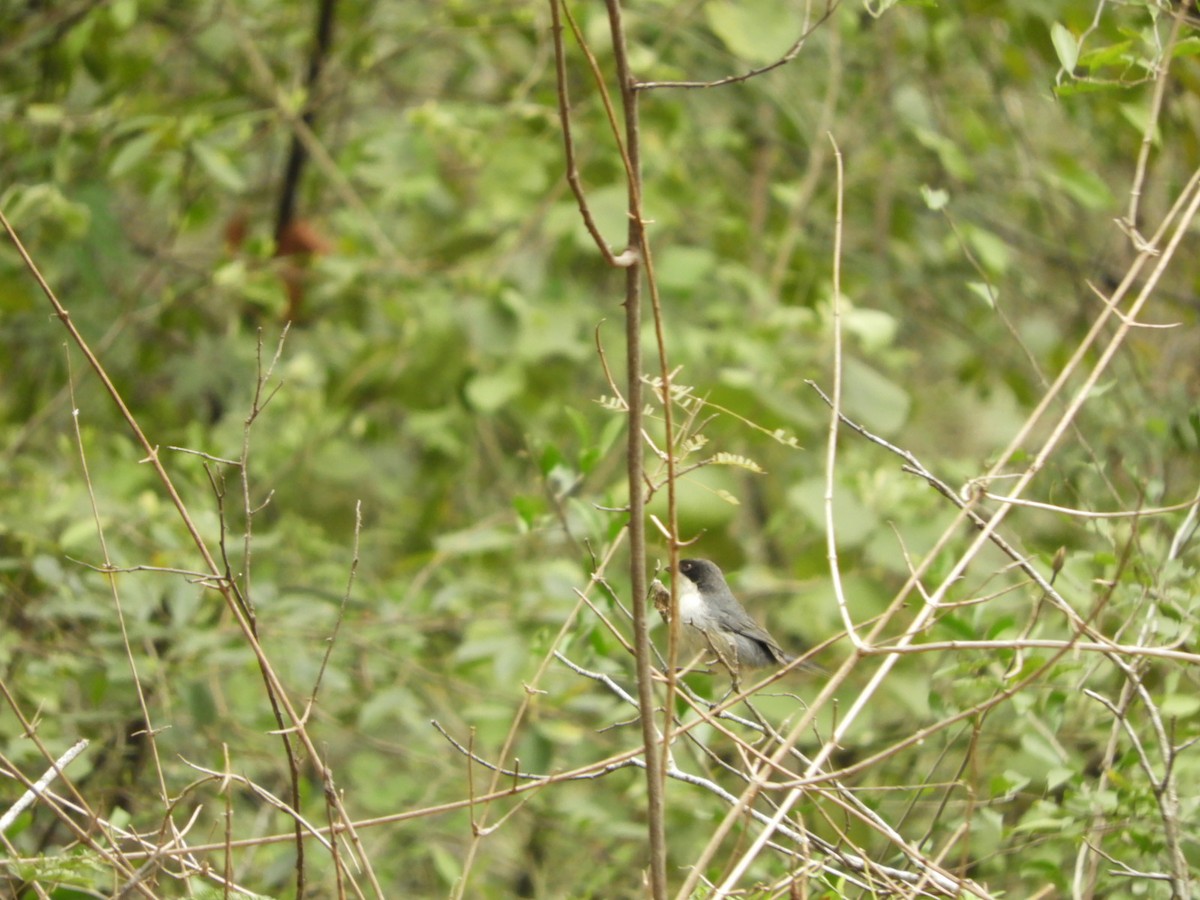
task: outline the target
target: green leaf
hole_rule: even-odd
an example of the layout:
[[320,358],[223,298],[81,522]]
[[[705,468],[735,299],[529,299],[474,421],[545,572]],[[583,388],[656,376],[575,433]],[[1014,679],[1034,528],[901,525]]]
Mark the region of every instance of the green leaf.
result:
[[1006,800],[1010,799],[1019,791],[1028,785],[1030,780],[1027,776],[1010,769],[991,777],[989,785],[989,789],[995,800]]
[[927,185],[922,185],[920,189],[921,195],[928,208],[934,211],[940,211],[949,203],[949,193],[943,189],[936,189],[932,188]]
[[236,194],[245,189],[245,181],[240,171],[234,166],[225,153],[202,140],[194,140],[191,145],[191,149],[198,163],[212,179]]
[[975,225],[965,225],[963,231],[967,242],[983,267],[993,273],[1002,274],[1006,272],[1010,263],[1010,251],[1005,241],[989,230]]
[[934,152],[945,169],[954,178],[964,181],[971,181],[974,176],[974,168],[967,156],[953,139],[942,134],[931,128],[917,127],[912,132],[920,144]]
[[509,366],[494,372],[480,374],[472,378],[468,383],[465,390],[467,400],[475,410],[485,413],[494,413],[504,406],[525,388],[524,375],[516,367]]
[[1200,710],[1200,698],[1193,694],[1180,694],[1176,693],[1167,695],[1159,704],[1159,710],[1164,717],[1177,718],[1193,718]]
[[439,876],[447,887],[453,886],[461,876],[462,870],[461,862],[459,857],[451,853],[444,847],[436,842],[429,842],[428,846],[435,869]]
[[564,457],[561,451],[553,444],[547,444],[543,449],[539,457],[539,470],[544,477],[549,476],[552,471],[564,463]]
[[25,117],[31,125],[60,125],[66,117],[66,111],[61,105],[48,103],[30,103],[25,110]]
[[46,881],[85,886],[90,886],[103,877],[108,868],[105,860],[98,854],[82,849],[77,849],[68,854],[51,855],[25,860],[11,867],[21,878],[30,881]]
[[137,20],[138,4],[137,0],[114,0],[109,5],[109,17],[119,31],[127,31],[134,25]]
[[[1124,103],[1117,106],[1124,118],[1131,124],[1138,134],[1144,134],[1150,125],[1150,111],[1144,103]],[[1156,146],[1161,145],[1161,133],[1155,121],[1152,139]]]
[[976,281],[968,281],[966,286],[970,292],[979,298],[991,309],[995,309],[995,302],[997,298],[997,293],[986,282]]
[[1044,778],[1045,785],[1047,790],[1053,791],[1066,784],[1079,776],[1075,770],[1068,767],[1052,767],[1046,771]]
[[1044,177],[1054,186],[1060,189],[1087,209],[1100,211],[1113,208],[1115,201],[1106,181],[1094,171],[1082,167],[1076,159],[1064,156],[1056,159],[1053,167],[1044,170]]
[[907,420],[911,402],[909,395],[894,378],[888,377],[860,360],[850,356],[844,363],[844,412],[872,431],[886,435],[899,429]]
[[[873,512],[864,506],[853,492],[839,485],[834,486],[834,517],[839,547],[848,548],[861,544],[878,525],[878,518]],[[785,492],[788,504],[802,513],[814,527],[823,529],[825,522],[825,482],[821,477],[808,478],[790,488]]]
[[794,5],[780,0],[743,0],[736,2],[729,0],[710,0],[704,7],[705,18],[713,33],[738,57],[759,64],[774,62],[786,53],[801,35],[801,22]]
[[1069,74],[1074,72],[1079,55],[1079,46],[1076,38],[1066,27],[1056,21],[1051,27],[1051,39],[1062,68]]
[[1178,41],[1175,45],[1172,52],[1172,56],[1176,58],[1180,57],[1200,55],[1200,37],[1192,36]]
[[765,473],[765,470],[755,462],[747,457],[725,452],[720,452],[711,457],[707,462],[714,465],[723,465],[737,467],[759,474]]
[[788,432],[784,429],[780,428],[771,432],[770,437],[776,441],[786,446],[796,449],[800,449],[801,445],[796,437]]
[[1092,70],[1127,62],[1133,46],[1132,41],[1127,40],[1085,52],[1080,56],[1078,61],[1080,65]]
[[523,525],[528,529],[532,529],[538,519],[546,510],[546,503],[543,497],[520,495],[513,499],[513,507]]
[[1126,87],[1118,83],[1098,80],[1077,80],[1056,86],[1053,91],[1056,96],[1064,98],[1077,95],[1107,92],[1126,91]]
[[866,351],[878,351],[893,344],[899,326],[897,319],[889,313],[880,310],[851,307],[844,312],[843,321],[847,333],[855,335],[860,341]]
[[125,143],[119,151],[115,154],[109,167],[109,175],[117,179],[126,174],[146,160],[157,147],[160,141],[160,134],[156,131],[152,130],[144,132]]
[[453,556],[462,556],[494,551],[511,547],[516,538],[515,534],[507,528],[493,527],[475,527],[439,535],[434,541],[434,545],[438,552]]
[[26,226],[34,222],[51,222],[61,226],[68,235],[82,235],[90,228],[92,211],[87,205],[69,200],[57,186],[47,183],[37,183],[26,186],[14,186],[11,192],[0,194],[0,206],[4,207],[9,220],[19,226]]
[[1045,801],[1038,801],[1031,805],[1030,809],[1015,828],[1015,833],[1046,833],[1061,832],[1075,824],[1074,819],[1057,806]]

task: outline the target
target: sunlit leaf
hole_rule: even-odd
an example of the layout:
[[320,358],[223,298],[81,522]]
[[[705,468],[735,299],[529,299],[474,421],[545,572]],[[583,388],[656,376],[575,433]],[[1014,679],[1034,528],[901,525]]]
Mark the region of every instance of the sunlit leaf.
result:
[[1078,58],[1079,50],[1077,39],[1065,26],[1058,22],[1054,22],[1051,27],[1051,39],[1061,66],[1069,74],[1074,72]]
[[928,208],[935,211],[939,211],[945,207],[949,201],[949,193],[943,189],[935,189],[923,184],[920,189],[922,197]]
[[736,467],[760,474],[765,474],[765,471],[755,462],[747,457],[725,452],[714,454],[707,462],[714,465],[722,465]]

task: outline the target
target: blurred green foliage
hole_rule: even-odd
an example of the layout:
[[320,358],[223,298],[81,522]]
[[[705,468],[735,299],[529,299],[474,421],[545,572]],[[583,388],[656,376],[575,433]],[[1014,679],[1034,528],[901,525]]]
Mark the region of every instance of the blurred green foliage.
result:
[[[307,4],[120,1],[103,4],[0,3],[0,205],[167,464],[198,527],[249,589],[266,651],[295,698],[309,696],[340,618],[311,726],[354,815],[379,816],[466,799],[469,765],[428,723],[431,718],[496,762],[532,773],[567,770],[637,744],[628,706],[552,662],[506,760],[496,760],[528,684],[625,518],[624,429],[595,346],[623,372],[622,275],[603,266],[566,185],[546,5],[512,2],[342,4],[326,74],[310,98],[302,87],[314,12]],[[734,453],[762,467],[708,466],[680,483],[680,531],[731,574],[748,604],[788,645],[812,645],[836,633],[822,509],[826,408],[805,380],[830,387],[836,141],[846,172],[842,278],[846,414],[914,454],[955,488],[986,469],[1044,394],[1102,307],[1084,281],[1110,292],[1135,253],[1112,219],[1124,216],[1170,16],[1148,1],[1096,11],[1084,2],[842,5],[823,23],[784,1],[657,3],[627,10],[634,68],[645,81],[713,80],[770,62],[812,27],[794,62],[723,89],[643,92],[645,194],[672,369],[708,406],[699,456]],[[103,574],[97,520],[113,565],[199,570],[197,552],[115,410],[7,241],[0,248],[0,676],[53,753],[87,736],[94,744],[69,772],[97,813],[154,832],[164,813],[129,657],[149,708],[168,794],[203,809],[203,840],[220,841],[226,798],[184,763],[232,769],[286,799],[287,773],[255,660],[217,595],[182,574]],[[1023,672],[1050,665],[1032,689],[865,772],[863,800],[933,849],[969,820],[970,838],[947,858],[998,894],[1069,889],[1080,844],[1101,815],[1118,858],[1140,872],[1164,868],[1155,791],[1105,709],[1077,686],[1116,695],[1124,683],[1104,661],[1027,652]],[[1035,486],[1039,500],[1109,511],[1189,500],[1198,481],[1197,268],[1192,254],[1167,269],[1147,319],[1184,324],[1131,339]],[[642,896],[644,778],[633,769],[541,791],[482,843],[466,896]],[[1144,520],[1080,520],[1030,509],[1009,517],[1010,538],[1044,567],[1065,546],[1059,587],[1106,632],[1154,644],[1190,643],[1196,614],[1195,551],[1168,559],[1183,512]],[[839,557],[856,620],[877,615],[953,518],[953,508],[878,447],[843,431],[836,487]],[[844,765],[1006,689],[1012,652],[904,659],[837,762]],[[390,896],[443,896],[462,875],[473,820],[465,809],[365,830],[369,853]],[[1153,140],[1138,227],[1152,233],[1200,160],[1200,37],[1185,23]],[[272,228],[292,118],[310,102],[326,157],[309,161],[298,206],[331,247],[308,263],[300,308],[286,294]],[[625,176],[582,55],[569,43],[574,134],[591,209],[615,250],[625,235]],[[931,641],[1015,638],[1039,595],[993,553],[950,596],[992,598],[938,618]],[[71,836],[45,810],[25,814],[7,837],[19,857],[52,856],[45,867],[0,876],[103,887],[94,859],[56,854]],[[667,792],[672,874],[691,863],[725,810],[717,799],[674,783]],[[1146,662],[1143,675],[1180,745],[1197,737],[1194,671]],[[260,361],[268,362],[293,309],[267,408],[248,433],[253,556],[245,558],[240,470],[175,448],[240,459]],[[631,686],[632,660],[586,608],[560,649]],[[234,880],[274,897],[293,891],[293,847],[272,843],[236,859]],[[288,819],[236,787],[229,800],[236,837],[288,832]],[[0,750],[28,775],[46,764],[8,706],[0,714]],[[606,73],[612,64],[602,4],[573,8]],[[328,858],[309,854],[317,893],[332,891]],[[606,573],[616,596],[628,603],[623,551]],[[305,814],[325,822],[320,783],[306,782]],[[971,533],[935,559],[931,577],[946,573]],[[796,714],[794,699],[763,698],[772,718]],[[1128,880],[1102,871],[1098,894],[1116,896]],[[1195,754],[1183,752],[1174,776],[1194,785]],[[762,858],[751,871],[766,882],[786,864]],[[1194,854],[1194,795],[1180,812]],[[598,593],[598,607],[628,628],[614,599]],[[877,847],[878,835],[847,821],[852,838]],[[359,567],[347,596],[360,501]],[[859,895],[831,880],[811,890]],[[0,809],[21,793],[0,785]]]

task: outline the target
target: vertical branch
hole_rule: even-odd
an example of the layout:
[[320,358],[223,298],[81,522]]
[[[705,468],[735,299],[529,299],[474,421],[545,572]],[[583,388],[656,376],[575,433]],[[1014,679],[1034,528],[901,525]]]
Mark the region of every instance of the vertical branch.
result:
[[[641,262],[649,263],[644,226],[640,161],[640,137],[636,84],[630,68],[619,0],[606,0],[618,85],[622,101],[623,123],[618,122],[598,65],[568,9],[560,0],[550,0],[560,119],[562,125],[568,181],[588,230],[607,263],[626,269],[625,311],[626,315],[627,445],[627,474],[630,500],[628,534],[630,545],[630,571],[638,693],[648,792],[647,809],[651,896],[658,900],[666,897],[665,794],[665,766],[669,737],[664,737],[661,755],[657,745],[659,737],[654,720],[653,672],[647,604],[645,530],[645,475],[643,463],[643,393],[641,348]],[[628,223],[626,250],[616,255],[608,246],[591,215],[578,171],[571,129],[565,58],[562,40],[562,18],[568,21],[590,67],[626,172],[628,197]],[[676,556],[673,459],[669,454],[672,565]],[[658,297],[651,283],[662,366],[667,373]],[[664,404],[668,411],[667,440],[670,448],[669,380],[663,380]]]
[[[832,579],[847,634],[854,644],[857,657],[864,649],[850,618],[841,584],[834,533],[833,500],[833,482],[836,457],[842,381],[841,282],[841,262],[844,201],[844,173],[842,155],[833,134],[828,135],[836,165],[836,199],[832,272],[833,362],[834,396],[831,401],[832,420],[827,440],[826,463],[825,509],[828,553]],[[779,805],[769,823],[759,833],[752,844],[732,867],[713,894],[714,898],[726,897],[735,889],[737,883],[801,795],[801,790],[793,788]],[[751,806],[761,787],[762,781],[754,779],[711,837],[680,891],[680,898],[695,888],[699,875],[740,815]],[[835,689],[852,663],[848,662],[830,679],[773,756],[775,762],[780,762]],[[810,775],[821,766],[837,741],[831,738],[822,748],[818,757],[810,761],[806,775]],[[886,658],[879,671],[886,673],[898,658],[894,656]],[[843,718],[838,727],[843,728],[847,723]]]
[[838,436],[843,382],[842,343],[841,267],[842,237],[844,205],[844,181],[843,160],[834,136],[830,133],[828,137],[832,145],[836,168],[837,184],[832,271],[832,295],[833,348],[831,408],[831,419],[827,438],[824,507],[827,553],[832,584],[847,636],[857,650],[863,647],[848,608],[838,562],[834,506],[834,494]]
[[[235,579],[230,581],[231,590],[242,605],[251,631],[258,638],[257,619],[252,597],[253,521],[256,513],[270,501],[270,495],[258,508],[251,501],[251,433],[254,425],[279,386],[264,395],[284,348],[284,344],[290,326],[286,323],[279,338],[274,356],[264,370],[262,328],[257,333],[257,372],[256,385],[250,411],[243,423],[243,442],[239,465],[244,521],[241,587],[239,591]],[[283,712],[267,682],[267,693],[276,721],[288,768],[292,807],[298,811],[301,807],[301,763]],[[296,897],[303,898],[306,892],[306,859],[303,824],[298,818],[293,822],[296,848]],[[224,559],[226,571],[230,570],[228,560]]]
[[[673,396],[661,302],[654,271],[653,258],[643,229],[641,252],[652,309],[660,371],[664,434],[663,441],[667,474],[667,527],[669,538],[669,566],[672,573],[678,572],[679,552],[682,545],[678,530],[677,495],[676,489],[677,461],[675,454],[675,431],[673,417]],[[667,680],[661,741],[660,788],[665,794],[665,779],[670,757],[673,727],[675,723],[674,710],[679,664],[680,640],[679,579],[673,575],[671,579],[667,658]],[[645,572],[644,561],[641,571]]]
[[[664,755],[657,753],[657,733],[653,716],[654,704],[647,601],[645,535],[645,507],[642,431],[641,287],[642,267],[636,263],[627,267],[625,307],[626,317],[628,429],[627,461],[630,507],[629,535],[630,545],[630,579],[634,618],[634,636],[641,724],[646,763],[651,896],[659,900],[667,895],[666,875]],[[628,193],[628,249],[643,248],[645,240],[642,206],[639,115],[635,82],[630,68],[619,0],[606,0],[618,83],[623,103]],[[669,394],[664,395],[664,406],[669,406]]]
[[[311,130],[316,120],[316,106],[313,98],[321,75],[323,64],[329,53],[332,41],[332,33],[336,0],[319,0],[314,41],[305,80],[305,108],[300,120]],[[296,200],[301,175],[308,157],[307,147],[295,131],[292,136],[282,184],[276,220],[275,237],[278,246],[295,215]]]
[[1162,59],[1157,76],[1141,144],[1136,162],[1134,179],[1130,189],[1130,201],[1125,223],[1131,234],[1138,234],[1138,219],[1143,186],[1145,182],[1148,163],[1163,106],[1168,72],[1185,16],[1182,6],[1175,11],[1171,33],[1163,51]]

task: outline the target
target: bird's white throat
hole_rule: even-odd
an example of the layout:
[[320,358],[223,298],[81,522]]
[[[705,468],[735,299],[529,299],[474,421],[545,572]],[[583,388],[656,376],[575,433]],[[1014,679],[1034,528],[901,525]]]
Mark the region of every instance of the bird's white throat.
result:
[[693,624],[700,620],[707,618],[705,605],[697,585],[685,576],[681,575],[679,580],[678,601],[681,621],[686,624]]

